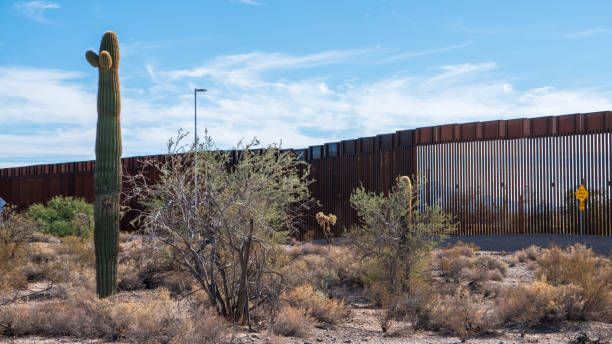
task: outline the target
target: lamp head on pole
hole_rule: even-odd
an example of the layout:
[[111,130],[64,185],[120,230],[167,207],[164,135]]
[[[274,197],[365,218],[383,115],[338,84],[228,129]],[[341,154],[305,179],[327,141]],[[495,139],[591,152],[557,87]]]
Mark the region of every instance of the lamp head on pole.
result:
[[205,92],[208,90],[204,89],[197,89],[197,88],[193,90],[196,92]]

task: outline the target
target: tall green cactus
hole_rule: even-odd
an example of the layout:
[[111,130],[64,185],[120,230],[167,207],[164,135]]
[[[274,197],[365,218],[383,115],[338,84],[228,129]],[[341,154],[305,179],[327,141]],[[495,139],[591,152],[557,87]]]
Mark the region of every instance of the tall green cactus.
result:
[[120,93],[118,72],[120,56],[117,35],[110,31],[104,33],[100,46],[99,55],[91,51],[86,51],[86,58],[88,62],[99,70],[99,76],[97,106],[98,115],[95,152],[96,156],[95,172],[94,176],[95,192],[94,216],[95,224],[94,235],[97,295],[101,298],[109,296],[116,292],[116,283],[119,228],[119,197],[121,185],[121,142],[120,119]]

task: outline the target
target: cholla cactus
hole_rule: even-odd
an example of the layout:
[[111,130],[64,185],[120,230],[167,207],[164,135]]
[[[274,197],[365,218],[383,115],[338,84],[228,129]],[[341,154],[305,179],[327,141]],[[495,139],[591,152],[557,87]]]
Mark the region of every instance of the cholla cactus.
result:
[[323,212],[318,212],[315,217],[319,225],[323,228],[325,237],[326,237],[327,242],[329,245],[329,238],[332,234],[331,233],[331,226],[335,225],[337,218],[334,214],[325,215]]

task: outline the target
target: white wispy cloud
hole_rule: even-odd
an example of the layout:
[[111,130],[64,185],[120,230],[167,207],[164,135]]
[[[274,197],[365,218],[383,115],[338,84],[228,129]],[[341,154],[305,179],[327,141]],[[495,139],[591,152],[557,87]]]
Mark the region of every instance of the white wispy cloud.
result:
[[14,3],[13,7],[18,13],[27,18],[41,23],[46,23],[48,22],[45,16],[45,12],[50,9],[56,9],[60,7],[57,3],[42,1],[23,1]]
[[387,62],[392,61],[414,57],[420,56],[424,56],[428,55],[437,54],[454,50],[466,47],[472,45],[475,41],[470,41],[459,44],[443,47],[433,49],[425,50],[417,50],[405,52],[391,56],[381,60],[381,62]]
[[[263,52],[217,57],[192,69],[174,70],[158,70],[150,65],[150,87],[142,96],[131,94],[122,98],[122,114],[123,156],[164,153],[166,141],[180,128],[193,131],[193,93],[187,91],[197,87],[206,87],[210,91],[198,96],[198,130],[201,134],[206,127],[221,148],[230,148],[242,139],[258,138],[265,144],[282,141],[285,147],[300,147],[430,125],[594,111],[612,109],[612,97],[609,90],[556,88],[548,85],[530,89],[520,89],[497,73],[502,67],[493,62],[469,63],[431,67],[423,74],[386,76],[367,82],[349,80],[332,83],[315,69],[308,77],[290,79],[282,77],[284,71],[291,75],[291,69],[323,63],[339,63],[356,52],[329,52],[300,56]],[[96,109],[95,82],[89,82],[85,90],[81,73],[28,68],[0,67],[0,127],[10,129],[0,132],[0,165],[83,159],[94,159]]]
[[596,28],[594,29],[586,30],[567,34],[562,37],[565,39],[575,39],[589,37],[597,35],[610,33],[612,32],[612,28]]
[[203,66],[198,68],[170,71],[164,73],[172,80],[187,77],[193,78],[222,73],[241,73],[252,74],[274,69],[292,69],[309,68],[343,62],[361,55],[372,53],[373,49],[356,49],[352,50],[333,50],[300,56],[278,53],[270,53],[256,52],[224,56],[217,57]]
[[258,6],[263,4],[257,1],[251,0],[229,0],[232,2],[237,2],[249,5],[256,5]]

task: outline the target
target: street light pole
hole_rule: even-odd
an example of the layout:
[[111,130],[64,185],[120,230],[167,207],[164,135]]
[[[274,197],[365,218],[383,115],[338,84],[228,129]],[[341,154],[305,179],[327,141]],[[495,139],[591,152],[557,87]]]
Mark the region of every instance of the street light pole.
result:
[[194,181],[195,191],[194,204],[197,212],[198,200],[198,196],[197,163],[198,144],[197,135],[197,92],[206,92],[206,89],[199,89],[195,88],[194,91],[194,147],[195,151],[194,158]]

